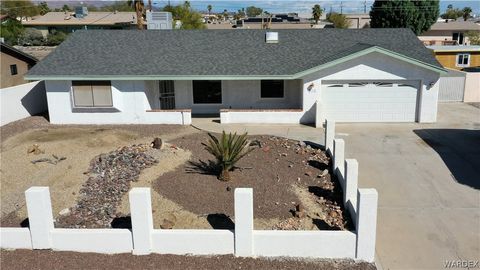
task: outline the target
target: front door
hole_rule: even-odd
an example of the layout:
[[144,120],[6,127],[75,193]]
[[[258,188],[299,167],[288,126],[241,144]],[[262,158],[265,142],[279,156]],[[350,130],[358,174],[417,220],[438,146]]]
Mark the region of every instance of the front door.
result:
[[174,81],[168,80],[164,81],[159,81],[160,102],[160,108],[163,110],[168,110],[175,109],[175,100],[174,85]]

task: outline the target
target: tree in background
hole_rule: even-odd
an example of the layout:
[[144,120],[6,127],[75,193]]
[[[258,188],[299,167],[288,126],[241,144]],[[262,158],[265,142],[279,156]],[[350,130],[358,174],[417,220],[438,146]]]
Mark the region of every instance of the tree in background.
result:
[[255,17],[263,13],[263,9],[262,9],[254,6],[250,6],[246,8],[246,15],[249,17]]
[[426,0],[422,1],[404,0],[394,0],[386,1],[376,0],[373,4],[370,13],[371,20],[370,25],[373,28],[409,28],[418,35],[429,29],[432,24],[435,23],[439,13],[439,0]]
[[30,1],[1,1],[0,6],[0,10],[2,14],[7,14],[10,18],[14,19],[27,20],[32,17],[40,14],[40,12],[39,8]]
[[168,5],[163,8],[163,11],[171,12],[174,19],[181,22],[181,29],[204,29],[205,27],[202,18],[201,14],[191,9],[190,4],[187,0],[184,4],[175,6]]
[[51,11],[49,7],[48,6],[47,2],[40,2],[38,5],[39,13],[40,15],[44,15],[49,12]]
[[128,0],[127,3],[127,4],[135,9],[137,20],[137,29],[142,30],[144,29],[144,20],[143,16],[145,7],[144,4],[143,0]]
[[471,17],[472,9],[469,7],[464,7],[462,11],[463,13],[462,18],[463,16],[464,21],[466,21]]
[[52,33],[49,33],[44,43],[44,45],[51,46],[56,46],[63,42],[68,36],[67,34],[61,31],[52,31]]
[[[130,12],[135,11],[135,6],[133,6],[131,2],[123,1],[117,1],[109,5],[107,5],[97,8],[99,12],[100,11],[107,11],[112,12],[116,11],[123,12]],[[89,8],[88,6],[89,11],[91,10],[90,6]]]
[[71,8],[66,4],[64,4],[61,10],[62,11],[66,12],[71,11]]
[[417,24],[417,28],[420,32],[413,31],[417,34],[422,33],[430,29],[431,25],[433,25],[437,20],[439,16],[439,0],[425,0],[423,1],[414,1],[415,6],[417,10],[416,14],[417,16],[415,22]]
[[227,9],[224,9],[223,14],[223,16],[226,20],[228,17],[228,13]]
[[312,11],[312,16],[315,21],[315,24],[318,24],[318,22],[320,19],[323,13],[323,11],[319,4],[317,4],[313,6]]
[[452,19],[456,20],[458,18],[463,16],[463,12],[459,9],[457,8],[453,8],[453,6],[451,4],[447,6],[447,9],[445,13],[441,14],[441,18],[446,19]]
[[234,19],[237,20],[238,20],[245,17],[246,16],[245,9],[243,8],[241,10],[240,8],[237,12],[237,13],[234,14]]
[[331,22],[335,28],[344,29],[348,28],[350,26],[350,22],[344,14],[340,14],[335,12],[329,12],[331,13],[327,13],[326,17],[327,21]]
[[208,14],[210,16],[212,8],[212,5],[209,5],[207,6]]
[[464,35],[466,35],[469,41],[470,45],[480,45],[480,35],[479,31],[469,31]]
[[34,28],[26,28],[25,30],[20,37],[19,40],[18,44],[20,45],[27,46],[40,46],[44,45],[44,38],[40,30],[38,30]]
[[24,28],[20,22],[18,20],[9,18],[3,23],[2,24],[0,28],[0,36],[4,39],[5,43],[9,44],[10,45],[17,45],[20,37],[23,33],[24,32]]

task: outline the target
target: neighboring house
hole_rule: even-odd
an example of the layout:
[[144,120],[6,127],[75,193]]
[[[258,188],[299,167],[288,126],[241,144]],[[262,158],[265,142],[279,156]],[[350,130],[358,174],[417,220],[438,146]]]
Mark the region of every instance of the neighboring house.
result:
[[191,124],[191,114],[207,114],[220,115],[222,123],[315,123],[319,126],[326,118],[340,122],[435,122],[437,114],[438,78],[445,71],[432,54],[409,29],[325,29],[320,31],[304,30],[246,30],[242,31],[216,30],[109,31],[105,30],[76,31],[50,55],[34,67],[25,78],[32,80],[45,80],[51,122],[58,124],[161,124]]
[[5,88],[25,83],[28,82],[24,80],[24,76],[30,68],[36,64],[38,60],[34,57],[19,50],[2,42],[1,43],[1,52],[0,61],[1,69],[0,88]]
[[366,27],[368,27],[370,24],[370,16],[367,12],[367,14],[362,14],[344,14],[349,22],[350,22],[349,28],[354,29],[360,29]]
[[473,21],[464,21],[462,18],[457,21],[441,22],[437,22],[433,24],[429,30],[423,33],[418,38],[423,41],[425,45],[469,45],[468,39],[466,36],[466,32],[471,31],[480,31],[480,24]]
[[440,63],[445,67],[459,70],[470,67],[480,67],[480,46],[476,45],[477,46],[472,45],[470,46],[426,46],[430,49],[434,51],[435,56]]
[[136,20],[136,12],[86,12],[86,14],[81,14],[78,11],[74,13],[70,12],[50,12],[42,16],[36,17],[31,20],[26,21],[22,21],[22,25],[27,28],[34,28],[41,31],[45,37],[54,31],[59,31],[67,33],[71,33],[77,30],[88,29],[130,29],[135,28]]

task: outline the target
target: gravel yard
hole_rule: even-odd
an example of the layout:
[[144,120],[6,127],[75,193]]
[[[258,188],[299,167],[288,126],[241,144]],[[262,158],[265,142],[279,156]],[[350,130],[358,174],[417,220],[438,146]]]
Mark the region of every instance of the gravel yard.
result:
[[144,256],[136,256],[129,254],[108,255],[88,253],[62,252],[57,252],[42,250],[28,251],[30,250],[23,250],[9,251],[1,250],[0,263],[3,269],[71,269],[156,269],[163,270],[216,269],[223,270],[240,269],[244,270],[249,269],[258,269],[267,270],[271,269],[296,270],[305,270],[309,269],[322,270],[376,270],[375,264],[366,263],[362,262],[356,263],[351,260],[310,260],[251,258],[238,258],[230,255],[220,256],[194,256],[160,255],[156,254]]
[[[83,184],[88,180],[88,176],[83,173],[88,170],[91,160],[97,156],[114,150],[120,147],[143,143],[149,144],[154,136],[161,136],[167,139],[174,138],[183,134],[189,134],[197,131],[189,127],[166,125],[125,125],[79,126],[51,125],[42,117],[31,117],[26,119],[8,124],[0,128],[1,140],[0,171],[1,185],[0,189],[1,217],[1,226],[18,226],[27,217],[25,203],[24,191],[30,187],[36,185],[49,186],[52,199],[54,217],[58,217],[60,211],[75,205]],[[56,161],[52,155],[66,159],[53,164],[41,161],[33,165],[31,161],[42,159]],[[30,153],[27,152],[34,145],[38,146],[39,151]],[[149,181],[142,175],[139,180]],[[159,175],[150,174],[151,178]]]
[[[41,118],[33,117],[2,127],[1,162],[1,176],[2,226],[14,226],[25,225],[26,213],[24,191],[32,185],[50,186],[53,211],[57,227],[80,228],[129,227],[128,191],[133,187],[152,187],[152,196],[154,223],[155,228],[200,228],[204,229],[219,228],[234,229],[233,192],[236,187],[252,187],[254,191],[254,201],[255,229],[303,230],[347,230],[352,228],[351,222],[341,203],[342,193],[337,181],[330,176],[330,159],[323,151],[305,143],[272,136],[249,136],[255,150],[243,158],[232,173],[232,182],[219,181],[212,171],[212,158],[200,143],[207,141],[207,134],[190,127],[159,125],[113,125],[95,126],[51,125]],[[150,145],[154,137],[161,137],[165,143],[161,149],[154,149]]]

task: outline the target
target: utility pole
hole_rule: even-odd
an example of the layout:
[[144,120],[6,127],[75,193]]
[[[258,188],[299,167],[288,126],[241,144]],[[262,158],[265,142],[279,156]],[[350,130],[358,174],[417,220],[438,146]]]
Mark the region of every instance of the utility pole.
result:
[[340,4],[340,14],[343,14],[343,1],[341,1]]
[[367,1],[365,0],[364,3],[364,14],[368,13],[366,12],[367,6]]

